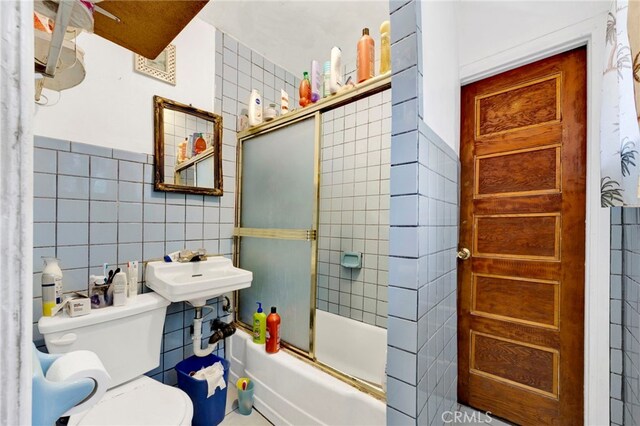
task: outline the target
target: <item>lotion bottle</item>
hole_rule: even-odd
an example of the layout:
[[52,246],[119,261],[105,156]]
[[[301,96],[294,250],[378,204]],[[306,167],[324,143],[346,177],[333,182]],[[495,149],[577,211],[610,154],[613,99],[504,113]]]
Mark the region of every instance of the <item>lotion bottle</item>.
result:
[[249,105],[249,126],[255,126],[261,124],[263,120],[263,109],[261,96],[257,90],[253,89],[251,93]]
[[330,94],[336,94],[340,89],[343,84],[342,64],[341,57],[341,52],[340,47],[334,46],[331,51],[329,90]]
[[299,90],[299,103],[301,107],[305,107],[311,103],[311,84],[309,78],[308,72],[304,71],[303,74],[303,78],[300,83]]
[[271,307],[271,312],[266,320],[266,344],[265,348],[267,353],[277,353],[280,349],[280,326],[281,320],[280,316],[276,313],[276,307]]
[[62,271],[60,268],[58,263],[58,259],[51,257],[43,257],[45,267],[42,272],[42,284],[54,282],[55,296],[54,300],[56,305],[62,303],[63,289],[63,281],[62,283],[63,275]]
[[316,60],[312,60],[311,67],[311,102],[315,103],[322,98],[322,74],[319,62]]
[[364,28],[362,31],[362,36],[358,42],[357,47],[357,83],[360,83],[374,77],[375,51],[375,47],[374,40],[370,37],[368,28]]
[[128,278],[126,272],[118,272],[113,279],[113,306],[124,306],[127,302],[127,294]]
[[267,317],[263,310],[260,302],[257,302],[258,307],[257,311],[253,314],[253,342],[257,344],[265,344],[266,334],[266,321]]

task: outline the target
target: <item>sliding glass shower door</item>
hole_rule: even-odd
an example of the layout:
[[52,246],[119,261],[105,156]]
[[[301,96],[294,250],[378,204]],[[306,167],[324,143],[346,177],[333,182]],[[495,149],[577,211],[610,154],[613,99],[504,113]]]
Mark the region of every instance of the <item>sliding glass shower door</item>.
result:
[[276,306],[281,318],[281,339],[295,348],[312,356],[313,350],[311,327],[315,313],[316,248],[316,234],[318,191],[318,159],[319,143],[318,139],[319,113],[311,117],[240,140],[239,196],[240,212],[236,234],[238,238],[237,253],[239,266],[253,272],[252,286],[239,292],[239,320],[250,327],[257,302],[261,302],[267,315],[271,306]]

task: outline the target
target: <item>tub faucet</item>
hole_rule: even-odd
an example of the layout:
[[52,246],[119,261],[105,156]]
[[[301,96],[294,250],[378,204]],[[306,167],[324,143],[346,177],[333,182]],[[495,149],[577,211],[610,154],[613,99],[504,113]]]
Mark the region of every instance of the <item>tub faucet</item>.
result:
[[196,262],[206,260],[206,249],[199,249],[194,252],[190,250],[182,250],[179,255],[178,262],[186,263],[189,262]]

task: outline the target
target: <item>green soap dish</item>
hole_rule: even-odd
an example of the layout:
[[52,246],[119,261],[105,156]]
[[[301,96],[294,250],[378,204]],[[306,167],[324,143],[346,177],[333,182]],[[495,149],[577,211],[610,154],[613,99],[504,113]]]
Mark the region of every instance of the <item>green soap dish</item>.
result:
[[347,251],[341,253],[341,266],[348,268],[362,268],[362,253],[358,252],[345,252]]

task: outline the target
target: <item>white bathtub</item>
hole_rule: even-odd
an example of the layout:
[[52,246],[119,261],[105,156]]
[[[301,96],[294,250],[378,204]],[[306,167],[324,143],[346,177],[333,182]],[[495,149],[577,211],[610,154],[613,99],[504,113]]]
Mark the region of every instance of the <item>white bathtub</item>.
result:
[[331,426],[346,425],[360,425],[373,426],[386,424],[386,407],[385,403],[323,372],[319,369],[283,351],[276,354],[267,354],[264,350],[264,345],[253,344],[249,333],[239,330],[227,341],[227,357],[232,364],[229,379],[232,387],[239,377],[248,377],[254,381],[254,406],[269,420],[276,425],[327,425]]

